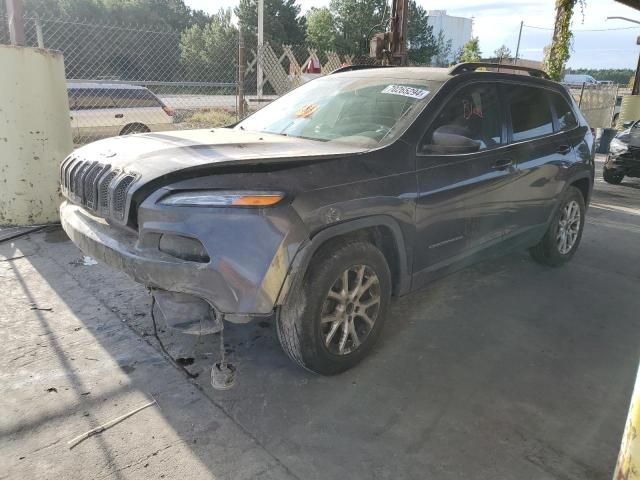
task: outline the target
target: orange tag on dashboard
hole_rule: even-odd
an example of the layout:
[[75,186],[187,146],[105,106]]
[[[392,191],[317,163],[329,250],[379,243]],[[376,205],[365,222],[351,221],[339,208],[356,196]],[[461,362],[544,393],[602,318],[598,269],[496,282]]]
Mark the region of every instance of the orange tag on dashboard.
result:
[[295,116],[298,118],[307,118],[311,116],[318,108],[318,105],[310,104],[302,106],[296,113]]

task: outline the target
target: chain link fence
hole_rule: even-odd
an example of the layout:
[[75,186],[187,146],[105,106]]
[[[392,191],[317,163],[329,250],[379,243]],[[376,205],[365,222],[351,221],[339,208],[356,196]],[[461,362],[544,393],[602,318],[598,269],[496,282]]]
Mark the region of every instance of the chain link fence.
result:
[[[204,47],[194,49],[185,34],[157,26],[102,24],[70,19],[27,17],[25,21],[25,35],[28,46],[60,50],[64,55],[70,110],[70,120],[75,144],[82,144],[99,138],[129,133],[181,129],[227,125],[236,121],[237,59],[238,50],[236,41],[210,56]],[[6,17],[0,19],[0,43],[9,43],[7,21]]]
[[570,88],[571,93],[588,123],[593,128],[608,128],[612,127],[618,93],[618,86],[614,84],[599,84],[593,85],[583,84],[582,88]]
[[[305,82],[345,65],[355,63],[375,63],[374,59],[319,51],[309,47],[264,44],[259,51],[262,57],[262,81],[258,82],[258,47],[248,48],[243,51],[246,64],[243,73],[242,87],[239,91],[239,39],[237,33],[213,40],[203,26],[179,32],[163,26],[127,25],[111,23],[100,23],[68,18],[40,18],[28,16],[23,20],[27,46],[60,50],[64,55],[70,110],[70,120],[75,144],[79,145],[104,137],[141,132],[214,127],[228,125]],[[0,43],[9,44],[8,18],[0,15]]]

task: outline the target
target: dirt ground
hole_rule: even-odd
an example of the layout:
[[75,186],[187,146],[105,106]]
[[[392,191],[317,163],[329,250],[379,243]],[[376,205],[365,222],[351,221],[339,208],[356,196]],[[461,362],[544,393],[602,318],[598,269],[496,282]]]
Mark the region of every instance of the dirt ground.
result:
[[[631,179],[618,186],[606,185],[599,175],[581,246],[571,263],[560,269],[541,268],[524,251],[480,264],[435,282],[423,291],[395,300],[380,343],[370,358],[344,375],[328,378],[311,375],[294,366],[280,350],[270,320],[260,319],[246,325],[230,325],[224,330],[228,354],[238,368],[237,384],[231,391],[215,391],[210,385],[209,368],[217,358],[218,336],[196,338],[160,332],[161,339],[186,370],[171,363],[155,340],[149,314],[150,298],[144,288],[102,265],[88,263],[60,229],[53,228],[0,244],[0,324],[3,346],[0,355],[0,460],[0,479],[178,478],[183,479],[439,479],[600,480],[612,475],[638,362],[640,317],[640,179]],[[68,440],[153,400],[156,404],[69,449]]]

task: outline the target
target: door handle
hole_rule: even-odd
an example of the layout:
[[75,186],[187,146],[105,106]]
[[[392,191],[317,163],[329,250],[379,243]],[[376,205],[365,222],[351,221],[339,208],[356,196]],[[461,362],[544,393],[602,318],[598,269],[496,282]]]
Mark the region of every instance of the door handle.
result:
[[494,163],[492,168],[498,170],[504,170],[513,165],[513,163],[512,159],[500,159]]
[[115,118],[123,118],[124,115],[121,113],[117,113],[119,114],[115,114]]
[[571,146],[569,145],[562,145],[557,148],[557,153],[564,155],[565,155],[571,152]]

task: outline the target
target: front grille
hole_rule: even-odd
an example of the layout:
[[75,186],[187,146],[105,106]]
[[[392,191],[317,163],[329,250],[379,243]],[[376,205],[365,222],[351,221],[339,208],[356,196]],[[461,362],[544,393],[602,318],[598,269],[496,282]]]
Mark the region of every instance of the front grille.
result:
[[111,171],[101,179],[98,185],[98,206],[99,204],[98,212],[106,216],[110,215],[109,214],[109,206],[111,202],[109,201],[110,193],[109,187],[114,178],[118,175],[119,171],[115,170]]
[[125,173],[108,165],[93,161],[89,161],[72,156],[64,161],[60,167],[60,180],[61,188],[65,196],[74,202],[82,205],[94,212],[105,217],[113,217],[120,221],[124,220],[126,208],[126,200],[128,191],[137,178],[137,174]]
[[126,200],[126,192],[135,179],[135,175],[127,174],[118,179],[111,198],[113,199],[112,208],[113,215],[119,220],[123,220]]

